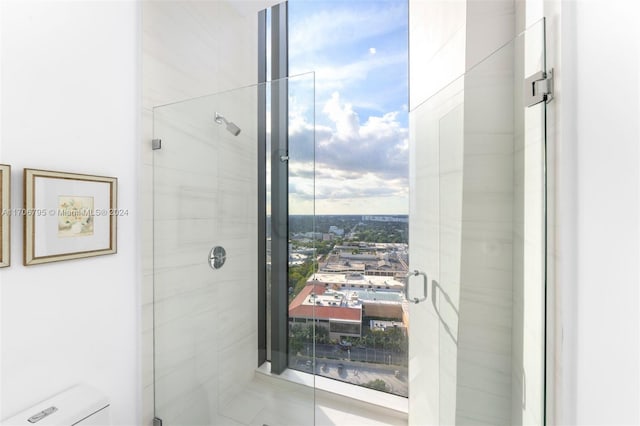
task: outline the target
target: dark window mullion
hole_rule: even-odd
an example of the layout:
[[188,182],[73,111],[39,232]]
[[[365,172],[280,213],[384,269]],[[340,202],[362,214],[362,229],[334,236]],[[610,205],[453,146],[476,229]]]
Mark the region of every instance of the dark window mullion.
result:
[[271,88],[271,206],[272,210],[271,231],[272,274],[271,287],[271,372],[279,374],[288,367],[288,228],[288,83],[286,79],[288,75],[287,2],[272,7],[271,40],[272,45],[271,72],[272,79]]

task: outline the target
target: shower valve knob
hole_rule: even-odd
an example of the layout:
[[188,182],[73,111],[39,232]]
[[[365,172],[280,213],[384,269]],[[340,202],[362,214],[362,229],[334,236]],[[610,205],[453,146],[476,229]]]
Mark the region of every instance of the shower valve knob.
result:
[[213,269],[217,269],[221,268],[224,264],[226,260],[226,251],[222,246],[217,246],[212,248],[209,254],[209,264]]

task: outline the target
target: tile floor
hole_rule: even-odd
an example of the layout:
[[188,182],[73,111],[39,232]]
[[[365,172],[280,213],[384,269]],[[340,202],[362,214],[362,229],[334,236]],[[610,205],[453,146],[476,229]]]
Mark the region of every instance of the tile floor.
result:
[[257,372],[254,379],[240,393],[228,398],[226,403],[221,403],[218,409],[217,425],[240,426],[291,426],[336,425],[340,426],[407,425],[407,418],[406,414],[324,391],[314,390],[310,387],[276,378]]

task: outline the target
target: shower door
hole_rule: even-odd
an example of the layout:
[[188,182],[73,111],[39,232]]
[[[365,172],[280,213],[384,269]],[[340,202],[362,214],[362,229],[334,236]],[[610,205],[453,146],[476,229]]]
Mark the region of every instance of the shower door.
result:
[[545,249],[546,245],[545,110],[543,73],[545,72],[544,25],[541,21],[472,67],[462,76],[411,111],[411,172],[410,249],[411,269],[427,274],[410,276],[408,283],[408,300],[418,300],[410,306],[409,423],[419,425],[543,425],[545,417]]
[[[266,282],[258,282],[258,268],[268,269],[267,264],[258,260],[258,247],[268,243],[258,237],[258,220],[266,221],[266,212],[258,212],[258,162],[265,162],[266,158],[259,158],[258,135],[258,104],[264,102],[273,82],[238,89],[154,108],[153,200],[154,359],[155,416],[166,426],[273,424],[273,418],[287,419],[296,414],[295,424],[313,424],[313,388],[292,390],[265,383],[269,380],[257,373],[259,336],[268,327],[259,317],[259,287],[266,288]],[[298,113],[306,108],[313,112],[313,78],[303,77],[278,82],[288,85],[290,99],[295,98]],[[313,137],[307,141],[306,155],[313,164]],[[307,188],[306,198],[313,200],[313,185]]]

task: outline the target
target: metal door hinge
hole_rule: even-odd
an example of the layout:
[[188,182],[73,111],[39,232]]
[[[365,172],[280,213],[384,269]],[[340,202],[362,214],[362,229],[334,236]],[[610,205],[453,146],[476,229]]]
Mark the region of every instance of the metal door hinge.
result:
[[553,98],[553,70],[546,71],[548,72],[541,71],[532,75],[525,80],[524,95],[524,107],[530,107],[539,103],[544,102],[549,103]]
[[152,139],[152,150],[157,150],[161,149],[161,139]]

